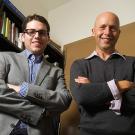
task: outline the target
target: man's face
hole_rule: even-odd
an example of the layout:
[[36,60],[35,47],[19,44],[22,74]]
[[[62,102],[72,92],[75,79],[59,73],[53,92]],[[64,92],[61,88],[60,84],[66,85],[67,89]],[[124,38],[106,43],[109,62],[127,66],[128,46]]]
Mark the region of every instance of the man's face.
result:
[[94,38],[95,36],[96,42],[96,49],[98,49],[104,51],[111,51],[115,50],[115,45],[119,37],[120,32],[119,27],[119,21],[117,17],[112,14],[106,13],[104,14],[103,14],[98,17],[97,17],[94,28],[92,30]]
[[23,34],[23,39],[22,39],[24,43],[26,49],[27,49],[33,53],[34,54],[39,55],[43,53],[45,48],[46,48],[47,44],[49,41],[49,37],[47,33],[47,29],[46,25],[38,21],[34,20],[31,21],[27,24],[26,29]]

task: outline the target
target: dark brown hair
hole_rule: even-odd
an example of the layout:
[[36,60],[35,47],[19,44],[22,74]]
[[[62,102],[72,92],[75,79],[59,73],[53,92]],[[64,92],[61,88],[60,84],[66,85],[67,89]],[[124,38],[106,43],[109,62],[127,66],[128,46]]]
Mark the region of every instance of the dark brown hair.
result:
[[47,29],[48,36],[50,31],[50,26],[47,20],[47,19],[42,16],[35,14],[34,14],[32,15],[27,16],[23,22],[22,26],[22,30],[23,32],[26,28],[27,24],[33,20],[39,21],[40,22],[46,25]]

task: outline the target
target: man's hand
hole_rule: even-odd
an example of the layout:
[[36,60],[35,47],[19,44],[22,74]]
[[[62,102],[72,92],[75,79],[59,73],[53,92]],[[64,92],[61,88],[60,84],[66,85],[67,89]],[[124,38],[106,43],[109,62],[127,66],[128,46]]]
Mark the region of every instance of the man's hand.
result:
[[130,89],[135,88],[135,83],[127,80],[122,80],[117,82],[116,83],[116,84],[118,88],[120,91],[121,92],[128,91]]
[[78,84],[83,84],[90,83],[90,80],[87,78],[82,76],[78,76],[78,78],[75,78],[75,82],[80,83]]
[[18,93],[19,93],[20,89],[20,86],[9,84],[7,84],[10,89],[12,89]]

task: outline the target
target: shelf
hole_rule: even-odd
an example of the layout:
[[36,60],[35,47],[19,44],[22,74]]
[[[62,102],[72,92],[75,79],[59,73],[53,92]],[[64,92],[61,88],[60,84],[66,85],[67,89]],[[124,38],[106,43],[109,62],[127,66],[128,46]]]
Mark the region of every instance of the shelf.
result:
[[21,52],[22,50],[15,45],[7,39],[1,34],[0,35],[0,51],[10,51]]
[[64,57],[62,53],[58,50],[55,48],[54,47],[51,43],[49,44],[48,44],[44,52],[44,54],[49,56],[47,60],[51,63],[59,62],[57,63],[59,63],[59,67],[64,68]]

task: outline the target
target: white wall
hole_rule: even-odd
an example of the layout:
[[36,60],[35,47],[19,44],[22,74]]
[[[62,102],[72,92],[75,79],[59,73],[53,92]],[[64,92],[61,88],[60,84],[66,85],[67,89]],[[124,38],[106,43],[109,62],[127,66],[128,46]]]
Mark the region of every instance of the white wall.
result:
[[[37,13],[47,18],[51,26],[51,33],[50,35],[52,40],[58,44],[62,46],[67,44],[87,37],[90,36],[92,27],[96,16],[101,12],[109,10],[114,12],[119,16],[121,23],[122,26],[131,22],[135,22],[135,0],[69,0],[65,0],[65,4],[63,5],[60,4],[60,6],[48,12],[48,9],[46,9],[47,1],[48,0],[9,0],[26,16],[30,14]],[[56,0],[54,0],[54,2],[55,8],[58,3],[55,4]]]
[[53,41],[62,46],[80,39],[82,39],[90,36],[92,27],[96,16],[101,12],[108,11],[112,11],[116,13],[119,17],[120,19],[121,25],[124,25],[133,22],[135,22],[135,0],[70,0],[69,2],[49,12],[48,17],[51,27],[51,37],[53,40]]

